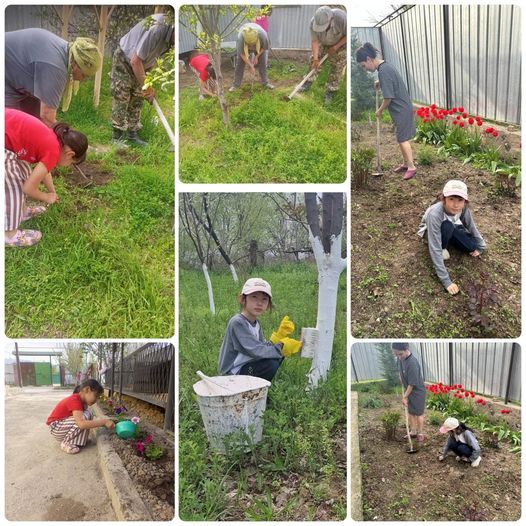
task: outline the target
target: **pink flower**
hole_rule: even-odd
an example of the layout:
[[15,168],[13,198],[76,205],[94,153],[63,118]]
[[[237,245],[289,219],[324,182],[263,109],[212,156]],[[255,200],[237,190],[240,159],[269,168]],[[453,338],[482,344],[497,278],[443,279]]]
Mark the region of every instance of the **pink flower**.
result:
[[133,423],[137,425],[140,421],[140,418],[136,416],[134,417],[132,417],[131,420]]
[[144,440],[144,444],[147,445],[151,444],[153,441],[153,435],[148,435]]
[[145,449],[145,447],[143,443],[139,441],[137,442],[136,443],[136,450],[140,452],[141,454],[144,453]]

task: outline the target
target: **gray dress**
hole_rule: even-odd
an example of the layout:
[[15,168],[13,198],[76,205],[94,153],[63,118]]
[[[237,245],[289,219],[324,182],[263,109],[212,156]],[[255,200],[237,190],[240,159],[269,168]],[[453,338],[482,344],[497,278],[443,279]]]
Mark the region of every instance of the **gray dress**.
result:
[[426,391],[421,371],[421,367],[417,359],[411,354],[407,359],[399,361],[399,370],[405,392],[409,384],[413,386],[413,389],[408,398],[408,411],[411,415],[420,416],[424,414],[425,410]]
[[384,62],[378,66],[378,77],[384,99],[392,100],[387,108],[393,120],[395,126],[397,142],[401,143],[412,139],[416,133],[413,111],[413,105],[407,88],[398,71],[388,63]]

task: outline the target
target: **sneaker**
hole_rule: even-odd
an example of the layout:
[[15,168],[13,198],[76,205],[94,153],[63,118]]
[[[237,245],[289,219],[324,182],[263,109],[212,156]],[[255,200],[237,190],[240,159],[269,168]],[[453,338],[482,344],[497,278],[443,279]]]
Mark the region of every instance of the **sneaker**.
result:
[[480,455],[477,459],[472,462],[471,463],[471,467],[476,468],[480,463],[482,458]]
[[459,462],[461,461],[461,457],[460,456],[456,456],[455,459],[458,463]]
[[273,84],[269,83],[265,84],[264,83],[264,87],[266,87],[266,88],[271,90],[275,89],[275,86]]
[[448,250],[447,249],[443,249],[442,253],[444,261],[450,259],[450,254]]
[[42,236],[41,232],[36,230],[17,230],[15,234],[11,237],[5,236],[5,246],[16,247],[27,247],[32,246],[36,244],[41,240]]
[[236,86],[232,86],[227,90],[230,92],[234,92],[237,88]]
[[200,94],[199,97],[199,101],[205,100],[205,98],[204,94]]
[[41,205],[43,206],[27,207],[24,211],[24,212],[22,216],[21,222],[27,221],[42,214],[46,212],[47,208],[48,207]]

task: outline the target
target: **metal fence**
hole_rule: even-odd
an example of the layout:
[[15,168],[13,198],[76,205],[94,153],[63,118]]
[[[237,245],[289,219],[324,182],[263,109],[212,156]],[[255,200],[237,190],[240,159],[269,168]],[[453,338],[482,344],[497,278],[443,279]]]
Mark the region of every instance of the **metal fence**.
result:
[[[521,355],[519,345],[511,343],[426,343],[410,343],[410,349],[421,365],[424,381],[433,383],[440,382],[450,385],[459,383],[469,389],[481,394],[501,397],[521,401]],[[379,357],[379,352],[374,343],[357,343],[352,346],[351,359],[351,381],[363,381],[382,378],[383,373]]]
[[106,371],[102,380],[104,386],[115,392],[119,391],[127,395],[150,403],[165,409],[165,428],[173,426],[175,386],[174,388],[174,374],[175,358],[174,345],[167,343],[148,343],[126,357],[121,356],[119,349],[115,352],[112,364]]
[[441,107],[463,106],[468,113],[479,115],[487,119],[519,124],[521,113],[521,19],[520,7],[515,5],[417,5],[398,14],[378,27],[352,29],[352,34],[361,42],[370,41],[380,50],[384,59],[392,64],[402,75],[406,82],[412,99],[425,104],[435,103]]
[[[310,49],[311,45],[311,37],[309,27],[310,21],[319,5],[274,5],[272,8],[272,13],[269,19],[269,36],[272,49]],[[179,54],[185,53],[196,48],[196,38],[187,30],[185,26],[179,23]],[[247,19],[241,19],[234,32],[230,35],[225,36],[227,41],[235,41],[237,37],[237,28],[243,23],[247,22]],[[225,27],[230,20],[231,16],[225,16],[223,22]]]

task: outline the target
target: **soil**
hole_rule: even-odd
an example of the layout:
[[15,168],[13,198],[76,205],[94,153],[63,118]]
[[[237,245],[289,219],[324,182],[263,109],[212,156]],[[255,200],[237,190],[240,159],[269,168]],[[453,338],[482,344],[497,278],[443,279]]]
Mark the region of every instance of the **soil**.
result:
[[[291,91],[303,78],[307,72],[307,64],[309,63],[310,51],[276,50],[272,50],[269,56],[269,78],[276,88],[291,88]],[[290,77],[285,79],[277,79],[272,74],[272,68],[278,66],[280,60],[294,63],[296,67],[296,75]],[[224,79],[224,84],[226,88],[230,87],[233,83],[234,79],[234,68],[232,60],[223,56],[221,67],[221,71]],[[179,75],[179,88],[193,87],[198,88],[198,80],[195,74],[187,64],[185,73]],[[251,84],[247,72],[246,67],[242,87],[248,86],[248,90],[245,90],[247,98],[250,94],[250,90]],[[259,74],[257,71],[257,78],[254,84],[254,88],[262,89],[259,83]]]
[[[152,434],[155,443],[163,447],[165,453],[159,460],[150,460],[138,454],[135,447],[136,440],[132,438],[127,440],[121,439],[115,434],[110,435],[110,441],[113,448],[120,457],[124,466],[132,479],[139,494],[151,513],[154,520],[165,521],[174,519],[174,485],[175,481],[174,454],[174,437],[166,433],[160,428],[147,422],[142,414],[134,408],[133,415],[142,418],[139,426],[144,435]],[[102,402],[97,403],[107,414],[111,414],[107,405]]]
[[[520,191],[514,197],[497,193],[494,176],[452,157],[444,161],[435,158],[431,166],[418,166],[417,176],[409,181],[402,180],[403,174],[392,173],[392,169],[400,164],[401,157],[391,124],[381,124],[381,152],[383,176],[369,178],[367,188],[352,190],[352,332],[355,337],[410,338],[490,337],[507,338],[519,337],[520,331],[520,277],[521,273]],[[471,210],[479,230],[486,241],[488,249],[480,258],[473,258],[450,249],[451,258],[446,264],[452,279],[462,291],[454,297],[449,295],[436,276],[427,247],[416,234],[423,213],[435,200],[448,179],[462,179],[468,185]],[[471,283],[480,282],[481,271],[488,275],[487,284],[496,287],[500,305],[489,313],[494,329],[485,329],[471,322],[468,310],[469,298],[467,292]],[[352,122],[352,146],[376,148],[376,128],[374,124]],[[512,155],[519,159],[516,136],[509,137]],[[423,145],[412,143],[415,160]]]
[[[451,452],[445,461],[439,463],[438,456],[445,443],[445,436],[439,433],[436,425],[430,425],[427,420],[424,430],[425,438],[417,453],[407,455],[408,444],[405,436],[405,423],[401,403],[397,395],[385,395],[378,397],[385,403],[384,407],[376,409],[359,408],[360,457],[362,476],[362,495],[365,520],[388,521],[392,520],[409,521],[460,521],[464,520],[517,521],[521,514],[521,468],[520,455],[509,452],[510,446],[508,442],[501,442],[498,449],[487,447],[475,429],[475,434],[481,443],[482,459],[478,468],[472,468],[469,463],[457,462]],[[381,424],[381,417],[387,410],[397,410],[402,415],[395,441],[387,441]],[[515,410],[505,418],[510,425],[520,427],[520,411]],[[359,399],[367,395],[359,393]]]
[[[71,186],[86,187],[94,185],[97,186],[102,186],[108,184],[115,174],[102,167],[97,162],[83,162],[78,166],[89,180],[88,182],[75,167],[71,167],[70,171],[66,178],[67,183]],[[92,184],[88,184],[90,180]]]

